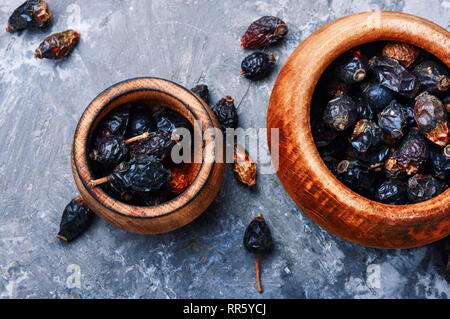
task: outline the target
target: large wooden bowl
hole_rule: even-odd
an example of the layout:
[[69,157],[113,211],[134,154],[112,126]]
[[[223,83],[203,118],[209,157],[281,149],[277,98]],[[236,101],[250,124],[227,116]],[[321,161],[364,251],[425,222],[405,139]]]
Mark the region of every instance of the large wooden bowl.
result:
[[384,204],[369,200],[355,193],[338,181],[325,166],[314,143],[310,126],[310,106],[315,86],[325,70],[335,59],[348,50],[359,45],[375,41],[390,40],[410,43],[432,53],[450,67],[450,33],[436,24],[413,15],[395,12],[367,12],[352,15],[336,20],[319,29],[299,45],[284,65],[274,85],[269,105],[267,122],[269,146],[271,143],[270,129],[279,127],[279,154],[271,150],[273,161],[279,160],[278,175],[285,189],[301,209],[315,222],[331,232],[347,240],[364,245],[381,248],[403,248],[421,246],[443,238],[450,234],[450,189],[439,196],[418,204],[397,206]]
[[[210,204],[219,190],[224,176],[225,166],[223,160],[215,161],[222,155],[222,150],[217,150],[213,134],[202,134],[208,129],[220,127],[216,118],[206,104],[195,94],[183,87],[167,80],[152,78],[138,78],[125,81],[112,86],[96,97],[90,104],[82,115],[75,132],[72,146],[71,159],[73,175],[77,186],[84,201],[96,214],[117,227],[131,232],[148,234],[168,232],[185,225],[200,215]],[[197,173],[194,181],[182,194],[170,201],[158,206],[148,207],[134,206],[116,200],[103,191],[100,187],[91,188],[90,183],[94,178],[88,159],[90,140],[95,129],[104,116],[116,107],[129,102],[138,102],[142,104],[157,105],[170,108],[181,114],[190,121],[194,128],[194,133],[202,145],[194,152],[200,152],[201,163],[192,164]],[[201,127],[193,124],[195,120],[201,121]]]

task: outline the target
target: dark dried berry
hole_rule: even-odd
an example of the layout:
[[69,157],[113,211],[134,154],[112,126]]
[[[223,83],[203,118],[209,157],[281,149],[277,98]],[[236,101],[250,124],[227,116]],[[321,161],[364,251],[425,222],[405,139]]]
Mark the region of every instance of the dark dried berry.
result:
[[114,110],[106,116],[99,126],[100,137],[105,137],[110,135],[125,136],[127,131],[130,117],[130,111],[128,105],[125,105]]
[[442,102],[436,97],[426,92],[424,92],[416,97],[416,101],[414,109],[414,117],[417,124],[422,133],[425,134],[428,139],[439,146],[445,146],[448,142],[447,113]]
[[430,154],[430,162],[432,171],[435,176],[442,179],[450,179],[450,144],[443,148],[436,146],[431,147]]
[[405,175],[400,168],[399,164],[398,164],[396,155],[394,154],[394,155],[389,157],[384,163],[384,172],[385,176],[392,179],[397,178],[401,178]]
[[98,142],[90,155],[91,159],[98,162],[105,167],[110,168],[114,167],[121,163],[125,158],[128,152],[128,148],[123,137],[113,135],[109,135],[101,138]]
[[6,29],[7,32],[16,32],[21,31],[27,29],[42,29],[48,27],[52,18],[52,14],[49,9],[48,5],[45,1],[33,0],[28,0],[16,9],[10,17],[8,21],[8,26]]
[[234,147],[233,161],[234,160],[233,166],[233,170],[235,174],[236,179],[249,187],[255,186],[256,182],[256,164],[250,156],[243,146],[236,144]]
[[442,192],[442,187],[438,180],[431,176],[425,176],[417,174],[408,179],[407,188],[408,199],[414,203],[422,202],[430,199],[438,195]]
[[335,130],[328,125],[322,121],[318,122],[314,122],[311,124],[312,128],[313,135],[314,141],[316,145],[318,148],[327,146],[336,138],[337,134],[336,130]]
[[228,128],[237,128],[238,122],[238,117],[236,108],[234,104],[234,100],[231,96],[226,96],[219,101],[213,106],[211,108],[218,120],[220,124],[223,131],[224,131]]
[[337,78],[345,83],[350,84],[354,84],[362,81],[366,76],[366,68],[364,64],[363,58],[360,52],[361,51],[353,50],[344,57],[344,61],[340,62],[336,68],[335,73]]
[[375,113],[373,109],[370,105],[370,104],[365,101],[365,99],[361,98],[360,97],[357,101],[357,111],[359,115],[359,119],[364,119],[372,121],[375,119]]
[[168,131],[156,131],[148,133],[148,137],[135,142],[129,144],[130,155],[133,156],[146,155],[155,157],[157,160],[162,161],[169,155],[173,147],[179,139],[177,135]]
[[432,93],[436,93],[446,91],[450,88],[450,79],[443,69],[435,62],[431,60],[423,61],[414,68],[413,73],[416,77],[419,84],[421,90],[425,90]]
[[353,126],[356,122],[358,118],[358,113],[356,104],[353,99],[346,95],[343,95],[329,101],[324,111],[323,118],[324,122],[337,131],[343,131]]
[[429,156],[429,148],[426,140],[417,128],[412,128],[406,136],[402,141],[396,155],[397,162],[401,171],[405,172],[409,175],[417,173],[421,167],[425,164]]
[[376,199],[381,202],[387,204],[398,205],[406,203],[407,196],[407,192],[406,187],[404,183],[400,181],[395,179],[390,179],[392,180],[387,180],[382,183],[379,187],[376,192]]
[[393,92],[386,88],[377,84],[373,83],[369,83],[365,85],[364,84],[362,94],[364,99],[372,108],[376,110],[380,110],[386,107],[394,98]]
[[369,61],[369,65],[377,80],[378,84],[407,97],[411,98],[416,95],[418,88],[418,83],[414,75],[407,71],[396,59],[385,57],[374,57]]
[[267,54],[263,52],[255,52],[245,57],[241,64],[242,74],[247,78],[253,80],[258,80],[263,78],[269,75],[272,70],[274,65],[275,59],[272,54]]
[[276,17],[272,16],[263,16],[263,17],[251,23],[244,35],[242,37],[240,42],[242,48],[261,48],[268,47],[278,42],[285,37],[288,32],[288,28],[286,24],[280,19]]
[[391,136],[395,139],[399,139],[403,137],[405,128],[409,122],[410,115],[406,107],[400,104],[394,99],[389,105],[378,114],[378,125],[383,129]]
[[70,54],[77,44],[79,40],[79,33],[72,30],[68,30],[63,32],[53,34],[47,37],[38,47],[35,52],[35,57],[40,59],[44,58],[49,59],[61,59],[66,57]]
[[382,53],[383,56],[395,59],[399,61],[403,66],[407,68],[411,66],[415,61],[419,54],[419,49],[409,44],[405,43],[398,42],[394,42],[388,44],[383,48]]
[[128,127],[127,136],[132,137],[140,135],[146,132],[150,132],[150,131],[154,130],[155,126],[147,108],[139,106],[132,109],[130,115],[130,121]]
[[56,237],[66,242],[70,242],[76,238],[87,229],[95,215],[83,202],[81,197],[78,197],[71,200],[69,204],[65,208],[61,220],[60,225],[60,229]]
[[368,194],[372,187],[375,180],[375,175],[368,167],[357,160],[343,160],[338,164],[337,169],[337,178],[344,184],[348,187],[357,192],[363,194]]
[[208,86],[204,84],[199,84],[201,85],[197,85],[193,88],[191,90],[199,96],[205,103],[209,105],[210,100],[209,99],[209,91]]
[[376,123],[364,119],[359,121],[358,121],[352,133],[350,140],[355,154],[358,159],[371,164],[381,163],[389,153],[389,148],[387,144],[387,137],[385,133]]
[[176,131],[178,129],[189,129],[190,125],[189,121],[177,112],[172,110],[168,108],[163,108],[153,114],[153,119],[156,124],[156,129],[161,130],[172,132]]

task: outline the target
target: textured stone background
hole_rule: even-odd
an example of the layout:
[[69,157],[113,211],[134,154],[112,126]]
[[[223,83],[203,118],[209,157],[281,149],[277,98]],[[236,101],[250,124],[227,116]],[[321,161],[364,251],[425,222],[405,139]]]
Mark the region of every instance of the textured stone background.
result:
[[[211,88],[213,102],[225,95],[232,95],[240,105],[239,114],[242,127],[265,128],[267,106],[272,86],[280,68],[297,45],[319,27],[335,19],[355,12],[379,9],[402,11],[422,16],[448,29],[450,25],[450,2],[446,0],[375,0],[366,2],[353,0],[263,0],[259,1],[153,0],[82,0],[66,1],[48,0],[54,15],[53,26],[44,32],[0,33],[0,298],[226,298],[449,298],[450,287],[443,278],[445,251],[450,246],[448,239],[420,248],[400,250],[382,250],[363,247],[340,239],[319,227],[301,212],[283,190],[276,175],[259,175],[257,189],[252,192],[240,186],[228,170],[221,191],[209,209],[198,219],[182,229],[163,235],[143,236],[122,231],[97,218],[90,229],[78,240],[67,246],[56,239],[61,213],[68,201],[77,194],[71,173],[69,155],[73,132],[80,116],[88,104],[99,92],[118,81],[137,76],[156,76],[170,79],[188,87],[193,83],[207,83]],[[277,15],[287,22],[291,31],[284,44],[270,50],[277,58],[277,68],[269,78],[255,84],[238,76],[242,59],[247,53],[239,47],[239,40],[249,23],[262,15]],[[272,254],[261,259],[263,295],[256,292],[253,257],[241,245],[244,228],[257,213],[263,213],[273,232],[275,246]],[[59,62],[35,60],[32,53],[45,36],[71,27],[81,32],[81,41],[69,59]],[[24,0],[7,0],[0,3],[0,25],[5,27],[8,16]]]

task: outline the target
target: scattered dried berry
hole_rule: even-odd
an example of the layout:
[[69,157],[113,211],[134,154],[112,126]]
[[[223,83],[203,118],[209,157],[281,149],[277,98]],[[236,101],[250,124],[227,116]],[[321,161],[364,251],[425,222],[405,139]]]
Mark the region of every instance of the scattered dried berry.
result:
[[256,164],[250,156],[243,146],[236,144],[234,147],[234,154],[233,158],[234,162],[233,166],[233,170],[235,173],[235,177],[242,183],[250,187],[256,185]]
[[402,141],[398,150],[396,154],[397,163],[401,171],[405,172],[409,175],[417,173],[421,167],[425,164],[429,156],[429,148],[426,140],[417,128],[412,128]]
[[440,146],[445,146],[448,142],[447,113],[442,102],[436,97],[426,92],[424,92],[417,96],[414,111],[414,118],[419,128],[426,136],[432,142]]
[[430,199],[438,195],[442,192],[441,185],[438,180],[431,176],[425,176],[417,174],[408,179],[407,188],[407,192],[408,198],[411,202],[416,203],[425,201]]
[[399,139],[403,137],[405,128],[409,122],[410,115],[406,108],[395,100],[393,100],[389,105],[378,114],[378,125],[383,129],[391,136],[395,139]]
[[419,50],[415,47],[409,44],[405,43],[398,42],[394,42],[388,44],[383,48],[382,53],[383,56],[395,59],[399,61],[404,67],[409,68],[415,61],[419,54]]
[[258,80],[263,78],[269,75],[272,70],[274,65],[275,59],[272,54],[268,54],[263,52],[255,52],[245,57],[241,64],[242,74],[247,78],[253,80]]
[[356,50],[352,50],[349,54],[348,52],[349,57],[345,56],[343,61],[337,66],[335,70],[336,78],[348,84],[354,84],[360,82],[365,79],[366,73],[366,68],[363,61],[363,58],[360,51]]
[[35,52],[35,57],[40,59],[44,58],[49,59],[61,59],[66,57],[70,54],[77,44],[79,39],[79,33],[72,30],[68,30],[63,32],[53,34],[47,37],[38,47]]
[[44,1],[32,0],[28,0],[16,9],[10,17],[8,21],[8,26],[6,29],[6,31],[11,33],[21,31],[27,29],[42,29],[48,27],[52,18],[52,14],[48,8],[48,4]]
[[368,83],[363,86],[363,90],[362,92],[363,98],[373,109],[377,110],[381,110],[387,107],[394,98],[393,92],[386,88],[377,84],[373,83]]
[[197,85],[193,88],[191,90],[199,96],[205,103],[209,105],[210,100],[209,99],[209,91],[208,86],[204,84],[199,84],[201,85]]
[[236,108],[234,104],[234,100],[231,96],[226,96],[219,101],[213,106],[211,108],[218,120],[220,124],[223,131],[224,131],[228,128],[237,128],[238,122],[238,117]]
[[382,163],[384,159],[389,153],[389,148],[387,144],[387,137],[385,133],[376,123],[363,119],[357,123],[354,129],[350,140],[353,147],[353,150],[357,158],[370,164]]
[[416,77],[421,89],[434,93],[442,92],[448,90],[450,86],[450,79],[445,73],[443,69],[435,62],[431,60],[427,60],[420,63],[414,68],[413,73]]
[[376,199],[381,202],[386,204],[397,205],[406,203],[407,196],[407,192],[405,184],[403,182],[396,179],[390,179],[392,180],[387,180],[382,183],[377,190],[376,195]]
[[62,216],[60,224],[60,229],[56,237],[61,240],[65,242],[70,242],[76,238],[87,229],[95,215],[83,202],[82,197],[78,197],[71,200],[64,210]]
[[288,32],[288,28],[286,24],[280,19],[276,17],[272,16],[263,16],[263,17],[251,23],[244,35],[242,37],[240,42],[242,48],[261,48],[268,47],[278,42],[285,37]]

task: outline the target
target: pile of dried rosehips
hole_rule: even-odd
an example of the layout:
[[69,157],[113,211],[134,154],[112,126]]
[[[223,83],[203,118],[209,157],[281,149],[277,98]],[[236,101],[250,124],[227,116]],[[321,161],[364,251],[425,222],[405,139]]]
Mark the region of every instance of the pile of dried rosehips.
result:
[[450,184],[450,151],[448,127],[449,123],[449,91],[450,83],[448,67],[432,55],[406,43],[397,43],[375,42],[354,49],[338,58],[326,71],[320,80],[314,94],[311,109],[311,127],[315,143],[323,160],[332,173],[344,184],[356,192],[366,197],[383,203],[396,205],[416,203],[428,200],[442,193]]

